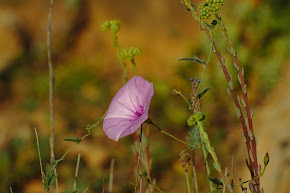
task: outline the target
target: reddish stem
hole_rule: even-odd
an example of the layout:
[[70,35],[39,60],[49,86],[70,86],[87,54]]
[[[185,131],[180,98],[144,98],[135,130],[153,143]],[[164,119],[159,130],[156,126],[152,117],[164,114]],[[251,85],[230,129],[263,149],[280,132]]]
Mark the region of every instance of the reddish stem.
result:
[[[243,133],[246,139],[246,144],[248,152],[250,166],[251,170],[250,170],[252,178],[253,177],[255,177],[254,171],[257,167],[255,163],[256,154],[253,151],[254,163],[252,161],[250,157],[250,153],[252,149],[254,150],[254,148],[252,148],[250,142],[252,141],[249,136],[245,122],[245,120],[243,115],[241,112],[241,114],[239,117],[241,124],[242,125]],[[212,41],[213,45],[214,51],[218,59],[222,69],[224,73],[228,83],[231,81],[231,77],[222,59],[222,57],[220,53],[217,48],[215,41],[213,40],[212,39],[209,32],[207,28],[204,27],[203,29],[210,40]],[[231,95],[233,100],[236,107],[237,108],[242,112],[240,104],[237,99],[237,96],[233,88],[230,88]],[[251,122],[251,128],[252,126],[252,120]],[[248,103],[246,103],[247,105],[248,107]],[[250,126],[250,122],[249,120],[249,124]],[[254,143],[255,145],[255,140]]]

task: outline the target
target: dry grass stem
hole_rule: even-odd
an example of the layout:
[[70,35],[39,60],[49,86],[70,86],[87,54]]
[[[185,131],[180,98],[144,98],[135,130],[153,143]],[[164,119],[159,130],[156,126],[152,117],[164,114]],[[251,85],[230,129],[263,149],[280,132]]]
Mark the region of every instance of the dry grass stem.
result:
[[112,158],[110,165],[110,170],[109,185],[109,193],[113,192],[112,191],[113,183],[113,178],[114,164],[115,160],[113,159]]
[[78,154],[78,157],[76,167],[75,178],[74,185],[74,189],[72,190],[76,190],[77,179],[78,175],[79,167],[81,154]]
[[85,193],[89,190],[89,186],[82,192]]
[[40,151],[39,141],[38,136],[37,130],[35,127],[34,129],[36,137],[37,145],[39,160],[40,164],[40,168],[41,172],[42,182],[45,182],[43,181],[44,175],[43,169],[41,156]]

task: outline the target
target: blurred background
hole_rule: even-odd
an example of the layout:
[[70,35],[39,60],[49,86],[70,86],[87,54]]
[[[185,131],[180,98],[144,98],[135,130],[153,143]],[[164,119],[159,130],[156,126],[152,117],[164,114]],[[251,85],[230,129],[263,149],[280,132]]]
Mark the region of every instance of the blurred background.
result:
[[[141,1],[123,0],[102,1],[98,0],[65,0],[55,1],[52,20],[52,32],[51,36],[52,54],[55,76],[55,132],[56,138],[55,157],[59,159],[72,143],[62,140],[71,136],[81,136],[85,134],[85,126],[89,123],[94,123],[106,111],[112,98],[122,85],[121,77],[122,72],[116,56],[111,32],[101,32],[100,25],[107,20],[116,19],[121,21],[121,30],[118,34],[120,44],[123,48],[133,46],[142,49],[142,56],[136,57],[137,74],[154,83],[155,93],[151,103],[149,115],[154,122],[165,130],[183,139],[188,135],[189,129],[186,122],[190,114],[183,99],[170,93],[171,88],[179,88],[189,99],[191,91],[190,78],[201,77],[203,69],[197,64],[186,62],[178,62],[179,58],[195,56],[207,59],[209,52],[209,41],[201,31],[198,24],[185,9],[180,1],[154,0]],[[30,193],[43,192],[41,181],[34,127],[38,129],[42,159],[44,164],[49,163],[49,138],[50,134],[49,109],[49,90],[46,39],[49,1],[29,0],[0,0],[0,188],[1,192],[8,192],[11,186],[15,193]],[[245,71],[250,103],[254,111],[254,127],[258,145],[258,160],[262,165],[265,152],[270,153],[270,162],[261,182],[265,193],[289,193],[287,184],[290,178],[290,115],[289,18],[289,1],[283,0],[225,1],[221,14]],[[128,193],[134,190],[136,158],[132,150],[134,141],[132,136],[125,137],[117,143],[109,139],[103,132],[102,127],[98,126],[92,130],[92,135],[75,147],[62,164],[58,167],[60,190],[72,189],[73,185],[77,154],[82,153],[77,188],[82,191],[89,185],[91,192],[102,192],[103,178],[107,192],[110,161],[115,158],[114,181],[113,192]],[[241,135],[241,127],[235,113],[232,101],[226,90],[227,83],[222,72],[216,64],[216,58],[213,54],[202,88],[212,88],[201,100],[201,109],[206,115],[205,123],[207,131],[219,157],[223,168],[230,167],[232,156],[234,156],[236,183],[239,177],[246,181],[251,177],[245,166],[246,148]],[[186,147],[171,139],[152,128],[149,139],[152,161],[152,176],[160,188],[168,193],[187,192],[184,174],[178,161],[178,154]],[[201,151],[195,151],[196,166],[200,192],[208,192],[208,185]],[[236,73],[219,27],[214,30],[218,45],[226,60],[230,73],[236,78]],[[234,87],[239,88],[238,80],[234,77]]]

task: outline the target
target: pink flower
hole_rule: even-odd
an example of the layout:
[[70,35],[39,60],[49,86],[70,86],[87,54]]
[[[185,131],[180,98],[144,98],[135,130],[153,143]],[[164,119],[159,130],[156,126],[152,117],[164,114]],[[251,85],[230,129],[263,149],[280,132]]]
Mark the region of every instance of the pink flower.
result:
[[111,102],[103,122],[103,129],[106,135],[111,139],[117,141],[121,138],[125,136],[129,135],[135,132],[148,117],[148,112],[151,99],[154,93],[153,84],[149,82],[140,76],[135,76],[127,82],[117,93]]

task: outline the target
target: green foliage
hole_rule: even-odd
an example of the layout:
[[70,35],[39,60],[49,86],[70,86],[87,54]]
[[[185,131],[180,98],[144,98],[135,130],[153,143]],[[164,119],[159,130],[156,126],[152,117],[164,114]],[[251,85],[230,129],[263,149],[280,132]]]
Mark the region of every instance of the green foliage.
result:
[[118,53],[118,56],[117,56],[120,61],[122,61],[126,59],[131,60],[129,61],[133,61],[135,56],[141,56],[142,53],[140,49],[139,48],[129,47],[131,48],[126,48],[122,49],[122,51]]
[[218,186],[223,185],[222,179],[218,178],[212,178],[209,176],[207,176],[208,181],[209,181],[216,185],[216,188],[218,188]]
[[189,118],[187,121],[187,123],[189,126],[193,126],[197,124],[197,122],[201,121],[205,119],[205,115],[201,112],[200,111],[191,116]]
[[202,142],[199,130],[197,125],[195,125],[189,133],[189,136],[191,137],[186,137],[186,140],[188,140],[190,144],[190,146],[188,146],[191,150],[196,149],[200,149],[202,144]]
[[202,65],[204,67],[205,64],[206,66],[206,60],[205,62],[204,58],[200,59],[196,56],[195,55],[191,57],[182,58],[178,60],[181,61],[192,61]]
[[44,182],[42,183],[45,190],[47,190],[47,192],[49,192],[51,187],[53,186],[57,178],[57,175],[54,175],[54,171],[53,170],[49,164],[47,164],[45,168],[45,175],[43,179]]
[[109,20],[105,21],[101,26],[101,28],[103,31],[107,31],[105,30],[110,29],[114,35],[115,34],[120,30],[120,21],[118,20]]
[[264,157],[264,164],[265,166],[268,165],[269,161],[269,154],[267,152]]
[[65,191],[61,193],[78,193],[80,191],[76,190],[65,190]]
[[82,138],[77,137],[79,136],[76,137],[72,136],[71,138],[66,138],[62,140],[66,141],[69,141],[74,142],[78,144],[82,141]]
[[[113,42],[114,40],[113,46],[116,48],[117,52],[117,57],[119,61],[121,67],[123,71],[122,80],[123,78],[123,83],[125,84],[128,79],[127,75],[128,73],[128,69],[126,68],[130,68],[131,71],[134,76],[135,74],[136,68],[136,64],[134,58],[136,56],[140,56],[141,54],[141,50],[137,48],[132,47],[126,48],[121,48],[118,41],[117,33],[120,29],[120,21],[116,20],[109,20],[111,21],[106,21],[101,25],[101,29],[105,32],[108,28],[109,29],[113,32]],[[125,60],[127,59],[130,61],[131,65],[128,67],[125,63]]]
[[217,17],[219,12],[221,11],[220,6],[222,6],[224,4],[224,0],[207,0],[205,1],[201,4],[199,5],[200,17],[202,19],[209,19],[211,18],[211,14],[208,12],[212,12],[214,16],[216,16]]
[[221,172],[221,167],[219,163],[213,163],[214,168],[218,171]]
[[206,88],[205,90],[198,94],[198,98],[201,98],[204,94],[210,90],[210,88]]

